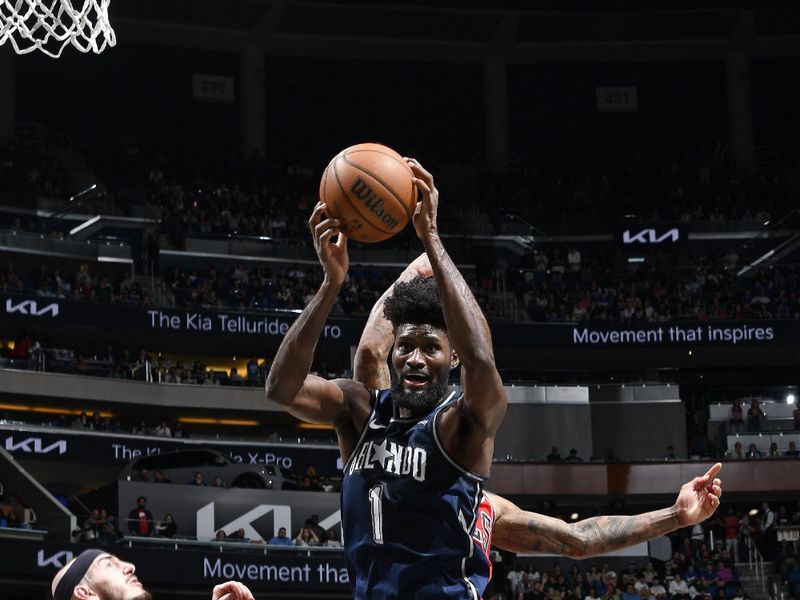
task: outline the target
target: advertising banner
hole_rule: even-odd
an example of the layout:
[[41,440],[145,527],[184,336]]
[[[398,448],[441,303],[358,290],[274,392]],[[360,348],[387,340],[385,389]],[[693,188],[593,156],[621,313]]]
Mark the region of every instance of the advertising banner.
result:
[[[344,559],[340,552],[272,551],[264,547],[229,551],[218,546],[193,549],[131,548],[116,545],[107,547],[108,552],[135,564],[137,577],[146,588],[179,586],[208,589],[209,595],[214,585],[230,580],[240,580],[252,590],[312,591],[319,590],[349,592],[349,581]],[[39,541],[0,539],[0,576],[18,578],[34,578],[49,582],[58,570],[89,546]]]
[[136,506],[137,498],[144,495],[147,499],[147,507],[153,514],[154,520],[163,520],[164,514],[172,514],[177,525],[178,536],[197,537],[198,541],[211,541],[217,531],[222,530],[228,535],[243,528],[245,537],[251,540],[268,540],[277,534],[280,527],[285,527],[289,537],[293,538],[313,514],[318,516],[320,525],[324,530],[334,529],[340,535],[340,495],[336,492],[318,492],[263,490],[190,486],[181,484],[165,484],[129,481],[118,481],[120,530],[128,531],[127,516]]
[[[142,306],[17,295],[0,296],[0,319],[11,319],[31,325],[92,327],[96,329],[174,334],[192,336],[253,338],[281,340],[299,314],[293,311],[246,312],[228,311],[202,311],[179,309],[165,309]],[[330,317],[324,326],[321,336],[322,342],[351,344],[357,341],[364,320]]]
[[223,453],[235,462],[245,464],[268,464],[302,473],[308,465],[313,465],[321,476],[339,475],[341,462],[338,448],[333,446],[225,441],[210,441],[77,431],[67,429],[0,425],[0,442],[7,451],[19,459],[38,459],[70,463],[78,465],[123,466],[132,459],[145,455],[180,450],[207,448]]
[[[800,320],[743,320],[739,321],[708,321],[549,323],[525,323],[495,322],[491,324],[495,345],[536,349],[565,349],[633,347],[749,346],[796,345],[800,331]],[[193,311],[23,297],[4,296],[0,305],[0,319],[17,319],[51,325],[72,325],[188,336],[256,338],[280,340],[286,333],[297,315],[284,313],[248,313]],[[331,344],[356,345],[364,324],[364,320],[330,317],[323,329],[320,339],[320,346]]]

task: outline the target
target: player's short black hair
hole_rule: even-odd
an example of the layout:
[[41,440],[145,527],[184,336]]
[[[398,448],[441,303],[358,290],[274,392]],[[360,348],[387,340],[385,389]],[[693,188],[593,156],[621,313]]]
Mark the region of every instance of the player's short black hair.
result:
[[446,325],[437,286],[433,277],[425,277],[418,276],[406,282],[399,282],[395,284],[393,294],[385,301],[384,314],[395,329],[399,326],[405,324],[426,324],[446,331]]

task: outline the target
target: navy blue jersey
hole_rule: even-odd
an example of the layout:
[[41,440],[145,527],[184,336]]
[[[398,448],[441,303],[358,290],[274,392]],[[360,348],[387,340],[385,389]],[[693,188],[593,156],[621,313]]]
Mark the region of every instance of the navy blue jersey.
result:
[[390,391],[385,390],[376,394],[375,405],[354,451],[345,466],[341,492],[343,538],[351,583],[356,599],[429,598],[450,598],[478,600],[492,574],[488,551],[493,517],[491,507],[482,492],[486,478],[464,470],[448,457],[437,437],[436,422],[442,411],[456,402],[455,392],[428,414],[416,419],[395,419]]

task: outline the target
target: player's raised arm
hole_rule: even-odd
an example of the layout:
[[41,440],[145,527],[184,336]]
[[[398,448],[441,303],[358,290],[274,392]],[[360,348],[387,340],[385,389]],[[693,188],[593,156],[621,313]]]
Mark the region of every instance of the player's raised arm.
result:
[[433,176],[414,159],[407,159],[414,175],[414,183],[421,193],[421,200],[417,205],[413,220],[416,232],[422,243],[430,261],[441,299],[448,336],[462,366],[461,381],[464,405],[473,421],[489,436],[493,436],[501,422],[506,410],[506,395],[501,379],[496,369],[489,327],[481,309],[470,288],[446,251],[439,235],[437,226],[438,192],[434,184]]
[[[362,383],[369,389],[378,390],[390,387],[390,377],[387,359],[394,342],[394,332],[391,322],[384,316],[384,306],[387,299],[394,293],[394,283],[381,296],[371,310],[357,347],[354,358],[353,379]],[[432,275],[431,266],[426,254],[422,253],[402,272],[395,283],[408,281],[418,276],[427,277]]]
[[347,249],[347,239],[338,229],[339,221],[331,218],[322,219],[326,206],[320,202],[315,207],[309,221],[315,248],[324,270],[324,280],[314,297],[288,331],[279,348],[265,384],[267,398],[284,407],[290,414],[304,421],[337,423],[347,415],[347,398],[344,390],[352,387],[352,382],[345,380],[334,382],[309,374],[315,348],[327,318],[336,300],[345,278],[349,263]]
[[495,521],[492,533],[492,544],[502,549],[520,553],[554,553],[580,559],[610,552],[656,538],[675,530],[701,522],[711,516],[719,505],[722,492],[722,482],[716,476],[723,465],[716,463],[703,475],[695,478],[683,485],[674,505],[668,508],[631,516],[602,516],[586,519],[570,524],[556,518],[522,510],[510,501],[495,494],[487,494],[495,511]]

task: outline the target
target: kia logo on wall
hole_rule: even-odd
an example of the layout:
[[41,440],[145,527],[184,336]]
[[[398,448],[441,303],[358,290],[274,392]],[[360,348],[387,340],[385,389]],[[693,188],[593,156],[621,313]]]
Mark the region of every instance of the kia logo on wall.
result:
[[674,245],[679,243],[684,240],[685,236],[679,227],[675,227],[668,229],[647,228],[637,229],[627,229],[622,232],[622,244],[627,246],[634,245]]
[[50,303],[45,305],[41,305],[35,300],[24,300],[16,302],[11,298],[7,298],[5,306],[5,310],[7,314],[18,314],[36,317],[41,317],[47,315],[53,318],[59,316],[59,303]]
[[59,569],[64,567],[68,562],[72,560],[74,556],[71,551],[61,551],[49,556],[45,555],[45,550],[39,550],[37,554],[37,567],[43,568],[46,567],[53,567]]
[[53,451],[57,451],[60,456],[67,452],[67,440],[58,440],[44,447],[42,438],[27,438],[21,441],[15,442],[13,436],[8,436],[5,441],[5,449],[10,452],[22,451],[26,453],[41,454],[47,454]]

